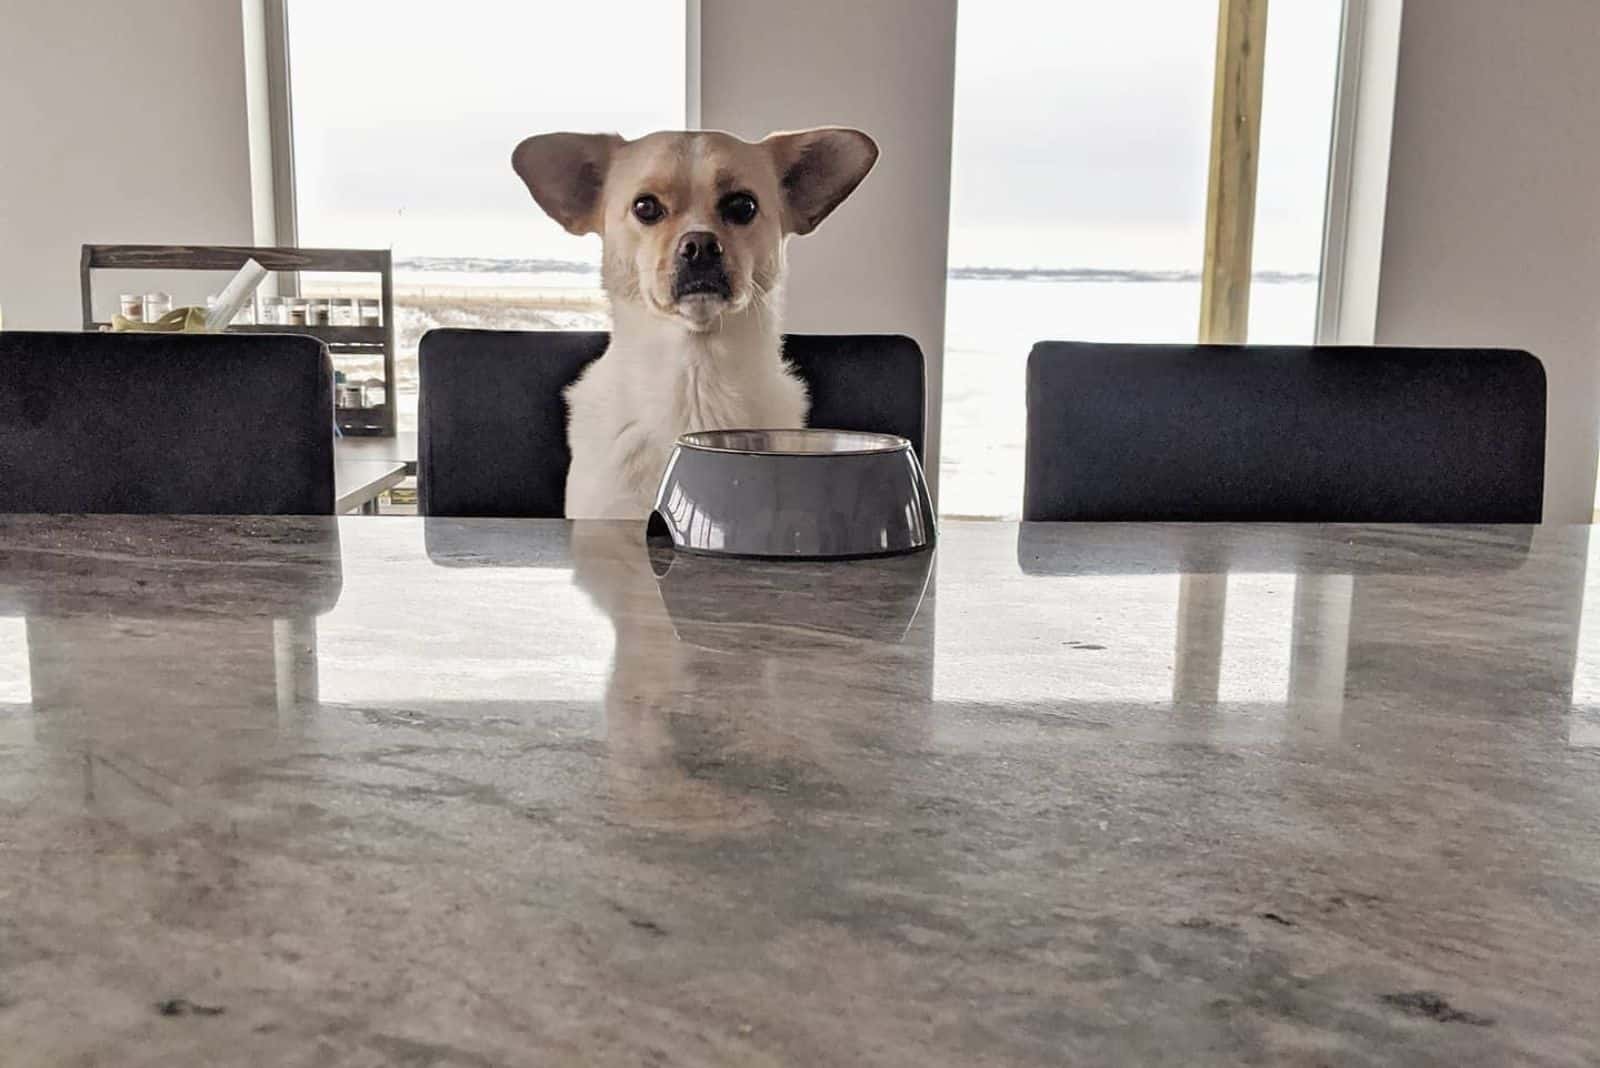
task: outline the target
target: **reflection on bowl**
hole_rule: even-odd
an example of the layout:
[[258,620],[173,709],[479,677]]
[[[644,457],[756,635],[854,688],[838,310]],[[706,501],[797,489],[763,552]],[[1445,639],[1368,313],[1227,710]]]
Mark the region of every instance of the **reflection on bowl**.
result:
[[843,563],[774,561],[720,558],[702,554],[680,554],[668,549],[655,549],[649,554],[663,603],[679,640],[714,651],[747,653],[767,651],[788,654],[863,642],[898,643],[906,636],[922,605],[934,561],[933,553],[904,554],[896,557]]
[[678,440],[664,474],[649,527],[652,536],[669,540],[678,551],[748,557],[800,559],[868,557],[907,553],[931,547],[936,536],[935,518],[922,468],[908,441],[901,437],[852,431],[807,429],[799,430],[725,430],[687,434]]

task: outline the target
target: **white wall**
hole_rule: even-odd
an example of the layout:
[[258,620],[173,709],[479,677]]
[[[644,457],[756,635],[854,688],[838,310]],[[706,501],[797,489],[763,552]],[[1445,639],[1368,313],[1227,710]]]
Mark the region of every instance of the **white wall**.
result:
[[1470,343],[1524,347],[1543,359],[1549,378],[1549,429],[1545,513],[1547,521],[1588,521],[1593,505],[1600,417],[1600,64],[1600,4],[1593,0],[1406,0],[1403,18],[1376,334],[1382,344]]
[[[795,332],[898,332],[916,338],[928,360],[929,457],[937,458],[943,357],[956,15],[957,0],[701,0],[701,125],[754,139],[776,130],[831,124],[854,125],[876,137],[882,154],[873,174],[817,232],[791,242],[787,326]],[[928,466],[930,481],[938,476],[936,458]]]
[[[78,271],[82,243],[252,243],[252,222],[241,15],[239,0],[142,0],[134,4],[104,0],[0,0],[0,301],[7,329],[77,329],[81,324]],[[104,287],[114,300],[118,285],[167,284],[149,277],[107,274]]]

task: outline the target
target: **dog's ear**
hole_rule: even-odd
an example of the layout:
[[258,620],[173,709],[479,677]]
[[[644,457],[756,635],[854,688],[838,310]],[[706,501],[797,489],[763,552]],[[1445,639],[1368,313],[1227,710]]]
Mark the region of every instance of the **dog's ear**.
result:
[[798,234],[810,233],[856,188],[875,164],[880,151],[873,139],[861,131],[847,128],[819,128],[802,132],[773,134],[762,142],[771,152],[785,199],[784,222],[786,231]]
[[543,210],[570,232],[579,235],[601,232],[602,226],[602,194],[613,153],[625,142],[616,134],[583,134],[562,132],[533,136],[521,141],[512,154],[512,166]]

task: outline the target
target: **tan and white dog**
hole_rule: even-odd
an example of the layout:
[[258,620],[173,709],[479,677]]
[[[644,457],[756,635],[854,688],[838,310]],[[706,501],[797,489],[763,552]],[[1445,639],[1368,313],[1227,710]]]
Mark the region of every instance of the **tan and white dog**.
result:
[[616,135],[554,133],[530,137],[515,148],[513,166],[541,207],[572,234],[600,233],[603,241],[603,283],[611,303],[613,326],[610,347],[568,391],[570,460],[564,508],[569,518],[641,518],[647,515],[673,443],[681,434],[698,430],[803,427],[808,409],[807,393],[781,356],[782,302],[787,236],[809,233],[857,187],[877,160],[878,148],[868,135],[852,129],[823,128],[769,136],[756,144],[719,132],[660,132],[630,142]]

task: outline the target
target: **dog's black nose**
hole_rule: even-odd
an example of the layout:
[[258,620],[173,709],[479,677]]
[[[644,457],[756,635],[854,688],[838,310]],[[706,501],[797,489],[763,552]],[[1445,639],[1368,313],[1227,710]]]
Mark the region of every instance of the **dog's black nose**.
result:
[[678,259],[685,265],[699,267],[707,267],[720,262],[723,251],[716,234],[706,231],[692,231],[682,235],[678,242],[677,251]]

